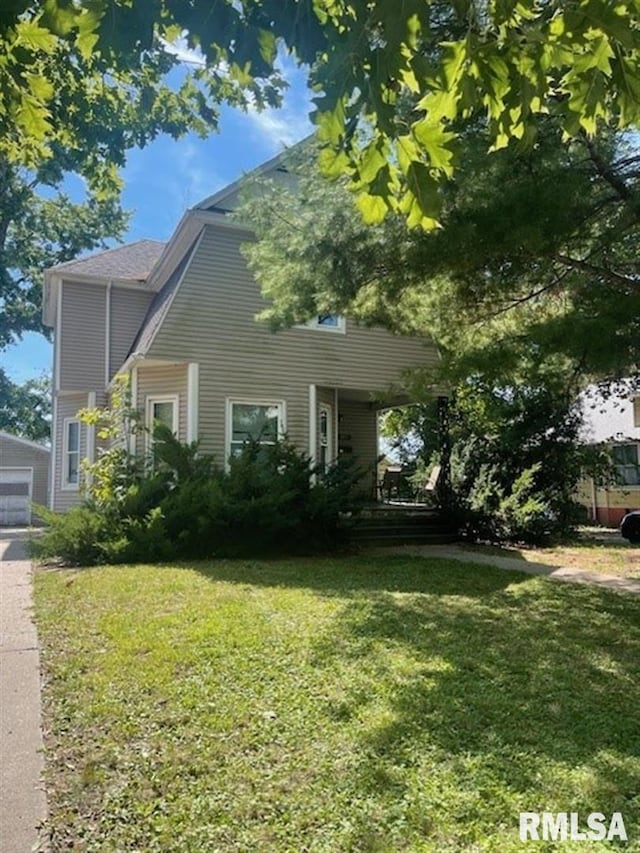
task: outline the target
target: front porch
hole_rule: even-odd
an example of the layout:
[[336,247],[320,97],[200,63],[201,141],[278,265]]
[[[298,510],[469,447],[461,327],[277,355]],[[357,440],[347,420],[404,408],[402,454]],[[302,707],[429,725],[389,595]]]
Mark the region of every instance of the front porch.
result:
[[[390,465],[380,439],[380,416],[388,409],[409,404],[412,400],[405,394],[384,395],[365,389],[335,388],[312,384],[309,388],[310,423],[309,434],[309,454],[312,460],[323,468],[338,458],[347,455],[355,457],[359,465],[366,470],[366,490],[373,503],[408,509],[415,507],[433,506],[436,486],[440,472],[439,467],[430,481],[419,488],[408,481],[400,466]],[[443,425],[443,442],[446,429]]]

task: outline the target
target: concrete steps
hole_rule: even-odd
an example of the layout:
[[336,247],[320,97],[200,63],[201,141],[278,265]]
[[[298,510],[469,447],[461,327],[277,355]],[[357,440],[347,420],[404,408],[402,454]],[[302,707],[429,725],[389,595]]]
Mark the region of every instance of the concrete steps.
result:
[[449,521],[437,510],[414,504],[399,504],[383,504],[365,509],[358,517],[349,532],[351,543],[359,545],[433,544],[448,544],[458,541],[456,531]]

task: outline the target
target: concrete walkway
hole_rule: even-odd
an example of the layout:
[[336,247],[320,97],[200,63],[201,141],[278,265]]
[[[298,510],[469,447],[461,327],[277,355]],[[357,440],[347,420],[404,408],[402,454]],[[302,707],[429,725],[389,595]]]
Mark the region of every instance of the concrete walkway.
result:
[[455,545],[402,545],[376,548],[377,553],[396,553],[455,560],[477,564],[490,565],[499,569],[521,572],[534,575],[543,575],[557,581],[592,585],[640,596],[640,581],[613,575],[567,567],[560,567],[513,558],[484,554],[466,550]]
[[24,544],[26,529],[0,529],[0,853],[26,853],[48,849],[42,826],[46,818],[46,797],[41,776],[44,766],[40,689],[40,667],[37,634],[32,618],[31,565],[26,558]]

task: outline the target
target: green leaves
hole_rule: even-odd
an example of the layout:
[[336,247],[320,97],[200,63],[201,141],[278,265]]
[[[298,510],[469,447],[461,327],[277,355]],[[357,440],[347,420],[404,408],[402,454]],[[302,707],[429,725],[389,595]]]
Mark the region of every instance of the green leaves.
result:
[[[465,122],[485,122],[488,128],[487,154],[516,143],[519,150],[532,149],[546,115],[558,116],[568,140],[586,132],[592,138],[605,126],[625,128],[640,122],[640,3],[636,0],[587,0],[563,1],[499,0],[483,5],[463,0],[435,3],[412,0],[241,0],[237,3],[194,0],[188,4],[162,0],[152,6],[139,2],[46,0],[40,11],[15,3],[0,18],[7,36],[0,48],[0,156],[29,167],[49,157],[52,143],[97,149],[77,123],[67,119],[86,110],[89,88],[103,85],[136,128],[123,146],[106,154],[121,165],[128,144],[145,142],[165,129],[177,135],[191,128],[201,132],[216,125],[218,103],[271,105],[284,84],[277,71],[278,50],[285,48],[309,68],[309,84],[316,94],[314,119],[325,150],[321,162],[328,176],[348,175],[367,220],[376,221],[385,211],[403,210],[416,223],[419,210],[435,213],[434,179],[443,189],[459,167],[455,143]],[[203,51],[208,66],[187,73],[199,82],[194,91],[183,89],[176,100],[164,76],[176,62],[161,45],[182,33]],[[158,91],[147,124],[135,110],[137,94],[143,85]],[[385,195],[373,187],[385,159],[390,172]],[[435,217],[425,214],[419,221],[430,228]],[[67,102],[60,110],[59,92]]]
[[[521,151],[532,146],[537,138],[537,128],[547,114],[560,116],[567,139],[585,132],[594,137],[606,124],[621,128],[638,124],[640,116],[640,4],[635,0],[621,0],[614,5],[602,0],[581,0],[567,5],[556,0],[543,4],[505,0],[490,4],[481,17],[468,2],[444,4],[449,10],[427,4],[416,10],[413,5],[380,0],[371,6],[370,18],[358,3],[348,4],[352,17],[341,17],[341,27],[366,32],[371,21],[388,21],[390,14],[397,16],[393,26],[384,24],[381,33],[368,30],[372,39],[384,38],[385,63],[367,62],[365,51],[340,55],[345,69],[343,95],[350,107],[318,117],[319,126],[326,127],[320,138],[330,147],[342,139],[348,121],[366,127],[373,125],[385,148],[394,177],[392,195],[387,198],[387,210],[401,210],[415,223],[425,206],[419,194],[428,196],[427,210],[435,211],[432,179],[443,186],[457,168],[455,141],[460,131],[460,121],[485,121],[489,127],[487,154],[515,143]],[[360,192],[370,192],[366,185],[379,168],[369,144],[354,134],[345,169]],[[320,58],[313,71],[313,81],[321,88],[325,58]],[[332,80],[335,101],[340,93],[340,81]],[[371,217],[372,205],[364,200],[360,205]],[[423,228],[433,224],[429,215],[422,217]],[[326,65],[331,62],[331,37]],[[358,100],[347,101],[357,90]],[[376,202],[377,216],[384,208]]]

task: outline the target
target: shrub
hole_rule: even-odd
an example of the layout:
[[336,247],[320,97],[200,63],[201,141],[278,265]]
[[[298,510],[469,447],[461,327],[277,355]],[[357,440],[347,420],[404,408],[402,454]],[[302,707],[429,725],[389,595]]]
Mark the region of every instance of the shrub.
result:
[[93,506],[85,504],[73,508],[64,514],[57,514],[43,507],[38,507],[38,514],[44,521],[47,527],[39,537],[30,541],[29,545],[31,554],[35,558],[41,560],[57,559],[67,565],[73,566],[94,564],[110,559],[115,544],[120,537],[111,520]]
[[215,466],[211,458],[199,454],[197,444],[182,445],[165,426],[155,429],[153,457],[144,468],[131,462],[121,450],[114,466],[114,455],[107,456],[108,477],[98,476],[92,481],[100,484],[98,496],[89,489],[82,505],[61,516],[47,511],[48,529],[37,545],[35,555],[42,559],[57,558],[70,565],[89,564],[100,562],[150,562],[181,558],[311,552],[335,547],[343,540],[348,514],[356,510],[363,499],[357,485],[364,472],[349,458],[341,459],[324,473],[313,467],[309,459],[284,440],[269,446],[250,441],[229,463],[227,471]]

